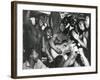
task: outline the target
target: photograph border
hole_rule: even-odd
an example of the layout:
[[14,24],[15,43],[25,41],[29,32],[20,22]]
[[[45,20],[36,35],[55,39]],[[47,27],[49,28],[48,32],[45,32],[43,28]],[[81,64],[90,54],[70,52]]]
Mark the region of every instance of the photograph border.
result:
[[[97,58],[98,54],[97,52],[98,50],[98,44],[97,46],[98,42],[98,24],[97,26],[98,22],[98,7],[96,6],[82,5],[78,5],[68,4],[64,4],[52,3],[48,3],[34,2],[19,1],[12,1],[11,4],[11,77],[16,79],[19,78],[30,78],[35,77],[33,78],[38,77],[45,77],[56,76],[60,76],[73,75],[88,74],[94,74],[98,72],[98,64],[97,66],[98,62],[98,56]],[[17,76],[17,4],[24,4],[31,5],[29,4],[33,5],[31,4],[38,5],[48,5],[53,6],[68,7],[75,7],[79,8],[77,7],[82,8],[90,8],[91,9],[92,8],[96,10],[96,71],[94,72],[89,72],[75,73],[69,73],[57,74],[43,75],[37,75],[33,76],[35,75],[29,76]]]

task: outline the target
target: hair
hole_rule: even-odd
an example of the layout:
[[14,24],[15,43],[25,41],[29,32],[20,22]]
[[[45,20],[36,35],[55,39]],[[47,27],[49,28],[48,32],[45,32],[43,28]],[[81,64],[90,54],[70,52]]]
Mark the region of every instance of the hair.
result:
[[[79,20],[77,26],[77,31],[80,33],[78,34],[82,34],[86,29],[86,27],[84,21],[85,20]],[[84,26],[85,30],[84,31],[80,29],[79,24],[81,22],[82,22]]]

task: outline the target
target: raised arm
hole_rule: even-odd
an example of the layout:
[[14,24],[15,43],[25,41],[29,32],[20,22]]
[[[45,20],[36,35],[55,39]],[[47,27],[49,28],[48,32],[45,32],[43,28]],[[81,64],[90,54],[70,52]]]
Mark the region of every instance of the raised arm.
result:
[[73,51],[72,50],[71,54],[65,62],[63,66],[65,67],[72,66],[70,65],[74,64],[77,54]]
[[82,34],[83,40],[80,39],[79,34],[77,34],[77,33],[73,31],[72,33],[73,37],[77,40],[82,47],[87,48],[87,40]]
[[87,41],[85,37],[83,38],[83,42],[80,38],[76,40],[81,44],[79,45],[83,46],[85,48],[87,48]]
[[81,55],[82,64],[83,62],[84,66],[89,66],[89,63],[86,57],[85,56],[82,48],[80,48],[79,51],[80,56]]
[[49,42],[50,45],[52,49],[54,49],[57,53],[61,53],[62,51],[56,47],[56,44],[55,46],[54,42],[57,36],[57,34],[54,34],[50,41]]

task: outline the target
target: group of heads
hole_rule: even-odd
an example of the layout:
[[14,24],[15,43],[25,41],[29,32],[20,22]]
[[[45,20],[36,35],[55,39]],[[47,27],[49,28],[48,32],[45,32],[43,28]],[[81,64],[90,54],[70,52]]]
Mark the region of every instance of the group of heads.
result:
[[[90,14],[86,14],[78,13],[80,14],[76,13],[78,14],[68,14],[63,18],[61,23],[62,23],[64,28],[69,24],[69,26],[74,27],[72,28],[76,28],[80,31],[84,31],[87,30],[90,26]],[[68,28],[68,27],[67,26],[67,28]],[[64,30],[65,29],[63,29],[63,30]]]
[[[90,23],[90,15],[88,14],[68,14],[70,15],[66,15],[61,21],[60,27],[59,25],[58,27],[59,29],[62,33],[65,29],[65,28],[69,28],[70,26],[74,28],[75,29],[76,27],[77,31],[82,32],[87,31],[85,30],[89,29]],[[52,27],[49,27],[47,26],[44,31],[44,32],[47,37],[47,38],[51,38],[53,34],[53,30]],[[69,26],[67,27],[66,26],[69,24]],[[68,29],[68,30],[69,30],[70,29]]]

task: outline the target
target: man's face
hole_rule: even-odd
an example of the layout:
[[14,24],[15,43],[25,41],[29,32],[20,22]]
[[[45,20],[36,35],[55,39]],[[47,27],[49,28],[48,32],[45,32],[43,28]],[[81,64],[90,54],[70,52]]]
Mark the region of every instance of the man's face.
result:
[[48,29],[47,32],[47,38],[51,38],[52,34],[52,30],[50,29]]
[[36,61],[38,60],[38,56],[39,54],[34,50],[33,49],[31,56],[30,55],[31,59],[34,59],[32,60]]

